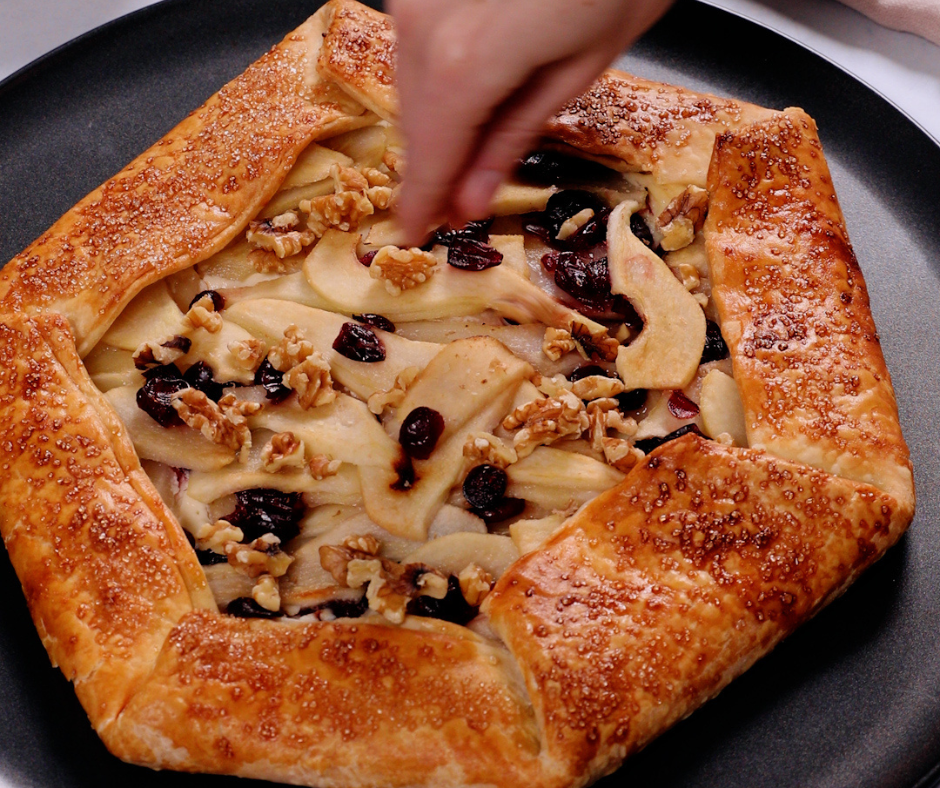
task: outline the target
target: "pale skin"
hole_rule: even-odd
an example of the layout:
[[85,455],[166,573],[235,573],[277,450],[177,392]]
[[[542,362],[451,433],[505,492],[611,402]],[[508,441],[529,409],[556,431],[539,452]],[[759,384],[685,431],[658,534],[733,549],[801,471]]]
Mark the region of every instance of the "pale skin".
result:
[[392,0],[387,4],[397,23],[399,41],[397,76],[401,102],[400,123],[407,141],[408,164],[398,208],[399,218],[411,243],[419,243],[433,226],[446,221],[455,226],[486,215],[492,195],[523,154],[535,144],[546,119],[586,87],[669,7],[669,0]]

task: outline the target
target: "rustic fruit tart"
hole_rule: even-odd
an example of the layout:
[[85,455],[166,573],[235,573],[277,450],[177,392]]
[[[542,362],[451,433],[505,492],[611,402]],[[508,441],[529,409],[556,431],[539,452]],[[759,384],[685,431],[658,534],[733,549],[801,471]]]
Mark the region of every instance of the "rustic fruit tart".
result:
[[543,141],[495,196],[489,218],[460,227],[434,227],[423,248],[404,247],[393,211],[407,156],[394,124],[394,35],[388,18],[347,0],[334,0],[141,157],[77,206],[0,273],[0,417],[5,437],[0,526],[44,644],[71,680],[97,731],[115,755],[154,767],[233,773],[312,785],[581,785],[617,767],[624,757],[708,699],[845,587],[900,536],[914,514],[910,464],[866,295],[812,120],[800,110],[777,112],[610,72],[550,120]]

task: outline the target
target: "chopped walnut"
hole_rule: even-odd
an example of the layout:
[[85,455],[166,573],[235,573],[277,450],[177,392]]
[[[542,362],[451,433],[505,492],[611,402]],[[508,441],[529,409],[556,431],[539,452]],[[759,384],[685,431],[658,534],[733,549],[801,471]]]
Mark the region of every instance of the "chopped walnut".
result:
[[262,464],[263,470],[269,473],[275,473],[284,467],[303,467],[305,463],[304,454],[304,444],[290,431],[275,434],[262,449]]
[[693,297],[699,305],[703,310],[707,308],[709,301],[709,299],[707,295],[703,293],[693,293]]
[[545,332],[542,345],[542,351],[551,361],[558,361],[567,353],[576,349],[576,344],[570,332],[564,329],[548,327]]
[[493,577],[481,567],[474,563],[470,563],[458,574],[458,579],[463,596],[469,605],[473,607],[478,607],[489,593],[494,583]]
[[371,555],[378,555],[382,544],[373,536],[368,535],[353,535],[348,537],[343,541],[342,546]]
[[404,157],[394,151],[387,149],[383,155],[382,162],[389,170],[399,175],[403,173],[405,164]]
[[514,437],[514,446],[520,458],[527,456],[539,445],[548,445],[562,438],[571,436],[577,437],[588,428],[588,417],[582,401],[571,392],[564,392],[556,398],[552,397],[532,401],[518,408],[503,420],[502,425],[504,429],[510,430],[522,427]]
[[[237,407],[231,407],[227,412],[222,403],[226,397],[234,398],[233,393],[226,394],[218,404],[209,399],[204,393],[194,388],[187,388],[173,394],[172,403],[182,421],[190,427],[199,431],[208,439],[214,443],[229,447],[240,454],[240,459],[244,461],[251,446],[251,434],[246,420]],[[256,403],[239,403],[243,405],[256,405]]]
[[415,379],[421,370],[417,367],[412,366],[406,368],[396,376],[395,382],[392,388],[386,391],[377,391],[368,398],[368,406],[371,412],[376,415],[381,415],[386,407],[398,407],[403,402],[407,389]]
[[[368,584],[366,595],[370,609],[380,613],[392,623],[403,623],[408,602],[419,596],[429,596],[440,599],[446,595],[447,579],[440,573],[421,564],[409,564],[403,565],[385,558],[378,558],[374,554],[345,546],[324,545],[319,548],[321,566],[332,575],[340,586],[358,588]],[[424,579],[426,575],[438,575],[438,580]]]
[[616,408],[618,402],[614,399],[599,399],[590,403],[587,408],[591,445],[594,450],[600,452],[604,452],[604,442],[607,438],[607,431],[612,429],[621,434],[631,437],[637,433],[637,422],[632,418],[624,418]]
[[618,470],[625,472],[629,471],[644,455],[642,451],[634,447],[629,441],[616,438],[604,438],[602,442],[602,449],[607,463]]
[[556,397],[561,395],[562,393],[571,391],[572,385],[570,381],[563,375],[559,374],[552,377],[543,376],[537,373],[531,380],[539,392],[549,397]]
[[668,205],[656,220],[663,235],[660,244],[664,251],[673,251],[688,246],[694,239],[695,233],[703,226],[708,203],[708,191],[697,186],[690,185]]
[[384,246],[376,254],[369,268],[371,278],[383,280],[386,290],[392,295],[396,296],[407,290],[412,289],[428,281],[437,268],[437,260],[433,255],[418,248],[401,249],[395,246]]
[[556,240],[564,241],[583,227],[588,222],[594,218],[595,212],[590,208],[585,208],[563,222],[556,236]]
[[268,574],[259,577],[254,586],[251,593],[252,597],[257,604],[268,611],[275,612],[279,610],[281,602],[278,582],[276,578]]
[[243,541],[244,535],[243,530],[224,520],[219,520],[212,524],[207,523],[201,528],[196,536],[196,547],[200,550],[210,550],[221,553],[225,553],[225,545],[230,542],[238,543]]
[[265,356],[266,350],[266,346],[263,341],[255,338],[247,338],[249,339],[233,341],[227,345],[228,349],[234,359],[235,364],[243,369],[254,372],[260,365]]
[[223,326],[223,321],[221,316],[215,312],[215,303],[209,295],[205,295],[192,305],[186,315],[186,319],[189,325],[193,328],[203,328],[210,333],[214,334],[220,332]]
[[327,455],[316,454],[312,456],[309,461],[307,466],[309,472],[314,479],[319,481],[337,474],[341,465],[341,461],[333,459]]
[[308,213],[307,227],[318,239],[329,229],[334,228],[347,233],[356,229],[364,217],[374,214],[373,204],[365,193],[357,191],[343,191],[338,193],[301,201],[300,209]]
[[298,365],[314,353],[313,344],[306,340],[303,334],[295,324],[291,324],[284,332],[283,339],[271,348],[268,354],[268,361],[277,371],[285,372]]
[[508,446],[498,437],[489,433],[481,432],[476,432],[468,435],[463,447],[463,455],[466,461],[464,466],[468,469],[481,464],[487,464],[504,469],[518,460],[517,452],[512,448]]
[[575,381],[572,385],[572,392],[582,400],[594,400],[613,397],[625,390],[623,382],[616,378],[611,378],[601,375],[590,375]]
[[358,169],[337,164],[333,164],[330,168],[330,175],[334,184],[334,193],[338,193],[346,191],[364,191],[369,188],[370,184],[366,176]]
[[171,364],[183,357],[190,349],[192,344],[191,340],[186,337],[175,335],[157,340],[153,342],[145,342],[138,346],[133,355],[134,364],[137,369],[143,369],[154,364]]
[[294,559],[282,551],[279,546],[280,540],[272,534],[266,534],[247,544],[228,542],[225,546],[225,551],[229,564],[251,577],[255,578],[267,573],[274,577],[284,576]]
[[580,354],[586,359],[602,360],[610,362],[616,360],[620,345],[616,339],[610,336],[602,326],[596,329],[574,320],[569,330]]
[[368,182],[369,187],[377,187],[388,186],[391,181],[390,176],[381,170],[370,167],[362,167],[359,169]]
[[723,432],[715,436],[713,440],[717,443],[726,446],[734,446],[734,439],[731,433]]
[[372,186],[366,192],[367,197],[376,210],[385,210],[391,207],[394,200],[395,192],[392,187],[386,186]]
[[297,392],[299,404],[305,410],[327,404],[334,401],[337,395],[334,390],[328,362],[317,352],[315,351],[299,364],[287,371],[283,378],[283,384]]
[[300,225],[300,219],[296,212],[289,211],[285,213],[267,220],[257,220],[250,222],[246,235],[249,244],[258,249],[263,249],[273,252],[278,258],[283,259],[298,254],[317,240],[315,233],[309,229],[297,229]]

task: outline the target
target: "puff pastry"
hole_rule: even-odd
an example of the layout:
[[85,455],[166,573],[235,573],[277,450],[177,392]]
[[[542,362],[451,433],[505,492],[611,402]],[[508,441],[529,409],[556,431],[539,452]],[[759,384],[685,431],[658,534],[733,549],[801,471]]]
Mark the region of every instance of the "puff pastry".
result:
[[[388,18],[348,0],[334,0],[113,178],[85,198],[0,272],[0,530],[49,657],[72,682],[94,728],[115,756],[149,767],[239,775],[314,786],[584,785],[603,775],[715,694],[840,593],[899,538],[914,516],[911,464],[861,276],[812,119],[798,108],[779,112],[610,72],[546,124],[546,146],[606,164],[626,179],[600,193],[611,209],[610,295],[633,300],[651,333],[657,307],[644,301],[644,278],[670,274],[697,344],[691,369],[663,387],[659,411],[691,420],[690,379],[709,397],[698,362],[705,338],[704,302],[729,351],[719,383],[740,398],[742,436],[686,434],[645,452],[638,447],[656,409],[608,418],[625,386],[611,370],[638,330],[619,338],[566,301],[535,294],[521,234],[489,234],[481,246],[500,251],[502,266],[454,273],[439,254],[395,249],[390,220],[356,233],[361,217],[338,207],[340,194],[372,195],[360,214],[385,211],[401,165],[394,148],[364,165],[353,132],[379,128],[388,140],[395,115],[394,31]],[[329,599],[362,605],[358,618],[335,611],[250,619],[231,614],[194,550],[230,523],[196,537],[138,457],[142,442],[119,404],[159,365],[196,349],[215,364],[229,364],[229,380],[250,384],[263,355],[298,395],[285,410],[241,408],[228,425],[248,425],[230,445],[212,425],[230,413],[196,395],[186,401],[191,451],[206,467],[187,476],[192,496],[200,483],[220,499],[241,489],[223,480],[249,432],[282,435],[233,484],[257,488],[265,477],[329,517],[360,505],[351,541],[318,543],[322,562],[344,550],[342,594],[327,576]],[[475,618],[470,627],[392,607],[377,592],[404,563],[376,554],[375,533],[408,556],[447,504],[464,544],[493,534],[458,508],[460,484],[448,477],[419,508],[410,493],[464,456],[506,474],[512,500],[541,501],[507,560],[459,577]],[[384,359],[365,372],[329,343],[361,303],[416,326],[408,339],[378,329]],[[171,301],[239,244],[265,263],[217,309],[211,295],[186,316]],[[403,419],[414,404],[434,405],[448,416],[437,455],[412,454],[417,480],[403,484],[398,443],[391,455],[370,407],[404,446]],[[446,345],[427,318],[478,315],[490,306],[511,321],[538,325],[541,375],[486,320],[450,329],[456,341]],[[289,191],[318,140],[334,187],[319,196],[306,191],[306,226],[271,208]],[[133,314],[158,302],[178,343],[138,342]],[[484,400],[465,413],[435,392],[435,370],[446,367]],[[608,371],[577,382],[551,377],[548,358],[575,359],[578,348]],[[626,228],[640,213],[649,216],[661,249],[676,245],[671,271]],[[555,188],[504,192],[503,214],[539,212]],[[551,243],[581,232],[597,211],[568,216]],[[346,266],[367,285],[363,291],[330,290]],[[371,574],[366,597],[351,581],[353,563]],[[605,491],[577,485],[589,463]],[[469,282],[457,307],[448,288],[456,275]],[[356,259],[372,237],[377,254],[368,270]],[[451,583],[461,567],[432,571],[422,571]],[[253,252],[238,240],[252,227]],[[330,438],[338,423],[361,425]],[[693,248],[708,266],[691,265]]]

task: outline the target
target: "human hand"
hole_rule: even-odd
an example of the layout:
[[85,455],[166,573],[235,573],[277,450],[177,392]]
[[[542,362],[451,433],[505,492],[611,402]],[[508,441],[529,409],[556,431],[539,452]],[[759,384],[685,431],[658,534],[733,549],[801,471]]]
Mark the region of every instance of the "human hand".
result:
[[401,125],[407,141],[408,165],[398,209],[399,218],[410,242],[420,242],[432,222],[448,221],[456,226],[485,214],[495,190],[517,161],[536,141],[547,118],[586,87],[669,7],[669,0],[390,0],[389,7],[396,20],[399,40],[397,78],[401,102]]

